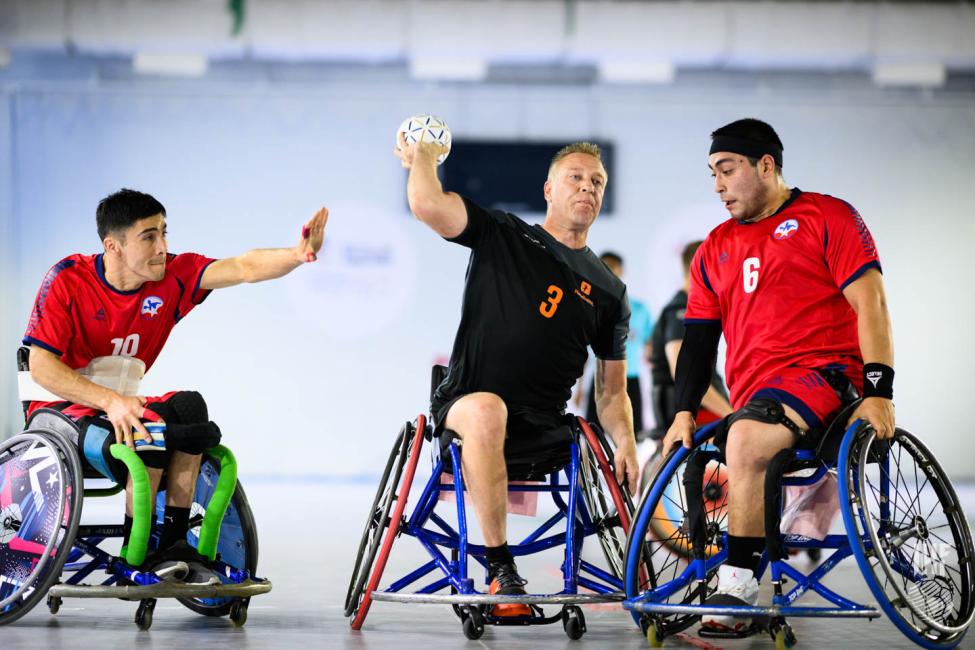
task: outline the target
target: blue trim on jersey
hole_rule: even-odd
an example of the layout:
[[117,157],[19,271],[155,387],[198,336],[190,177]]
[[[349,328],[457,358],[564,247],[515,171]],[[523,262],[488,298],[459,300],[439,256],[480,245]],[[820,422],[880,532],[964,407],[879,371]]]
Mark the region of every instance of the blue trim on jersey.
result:
[[83,451],[85,458],[90,465],[105,477],[117,482],[119,481],[112,472],[104,456],[103,450],[105,441],[111,433],[109,431],[99,426],[92,424],[87,429],[84,434]]
[[183,284],[178,277],[174,277],[179,289],[179,294],[174,312],[174,322],[177,323],[181,320],[182,316],[179,311],[179,306],[182,302],[182,298],[185,292],[185,288]]
[[769,398],[791,407],[798,413],[810,428],[816,428],[822,425],[821,421],[809,407],[799,398],[783,390],[772,388],[763,388],[755,393],[750,399],[765,398]]
[[718,319],[686,319],[686,317],[683,321],[684,325],[711,324],[715,323],[720,324],[722,320]]
[[22,344],[27,346],[35,345],[52,353],[59,357],[64,355],[64,353],[56,348],[44,342],[29,336],[25,336],[22,340]]
[[845,281],[840,286],[840,290],[843,291],[850,284],[858,279],[871,268],[875,268],[882,273],[882,269],[879,261],[874,260],[863,265],[856,271]]
[[706,286],[713,294],[717,295],[712,286],[707,275],[705,268],[703,258],[699,262],[700,271],[704,282]]
[[202,276],[208,267],[217,260],[212,260],[200,269],[191,297],[191,302],[197,305],[202,304],[212,291],[213,290],[204,290],[205,292],[202,298],[198,301],[195,300],[196,295],[200,290],[200,285],[202,280]]
[[97,254],[95,258],[95,266],[98,277],[107,288],[116,293],[122,295],[133,295],[141,291],[142,287],[141,285],[135,289],[127,291],[125,291],[118,289],[109,283],[105,275],[103,256],[103,254]]

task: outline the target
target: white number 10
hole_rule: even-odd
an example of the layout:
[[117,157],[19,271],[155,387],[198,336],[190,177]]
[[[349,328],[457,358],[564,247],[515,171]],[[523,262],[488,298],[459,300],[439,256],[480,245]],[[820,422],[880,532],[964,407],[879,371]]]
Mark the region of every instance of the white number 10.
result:
[[117,338],[110,340],[114,346],[112,355],[116,356],[132,357],[138,352],[139,338],[139,334],[135,333],[124,338]]
[[757,288],[758,280],[758,269],[760,266],[760,260],[756,257],[752,257],[745,260],[743,266],[743,281],[745,293],[751,293]]

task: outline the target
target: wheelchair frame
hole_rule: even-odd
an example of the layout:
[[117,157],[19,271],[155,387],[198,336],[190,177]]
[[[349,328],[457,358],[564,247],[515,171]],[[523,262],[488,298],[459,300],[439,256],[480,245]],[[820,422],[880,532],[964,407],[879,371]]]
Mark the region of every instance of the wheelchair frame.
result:
[[[793,534],[779,534],[778,539],[783,548],[831,550],[831,554],[808,575],[791,566],[783,559],[770,559],[768,550],[756,574],[759,579],[768,568],[774,590],[771,606],[708,606],[703,604],[708,592],[707,583],[727,557],[727,532],[720,533],[719,550],[708,558],[698,548],[679,576],[641,593],[637,577],[640,564],[645,556],[646,536],[654,508],[680,465],[693,453],[710,454],[713,461],[718,459],[717,451],[703,449],[719,423],[712,423],[695,433],[693,450],[678,448],[666,458],[640,502],[627,543],[626,596],[622,607],[641,616],[641,624],[652,647],[660,647],[666,634],[661,632],[666,615],[686,615],[695,618],[666,633],[673,634],[693,624],[696,617],[705,614],[745,617],[768,617],[767,629],[779,649],[792,647],[797,640],[785,617],[846,617],[874,619],[885,613],[900,631],[917,644],[927,648],[949,648],[959,644],[972,620],[972,614],[958,626],[960,635],[942,643],[923,637],[900,616],[871,571],[868,556],[885,556],[874,552],[874,542],[858,532],[857,522],[869,522],[870,516],[854,512],[850,504],[864,497],[851,477],[839,477],[840,502],[846,534],[831,534],[821,541]],[[873,595],[878,599],[879,607],[857,603],[824,586],[821,581],[841,560],[853,555]],[[835,466],[820,462],[811,477],[783,477],[780,485],[811,485],[833,469],[849,467],[854,442],[873,436],[864,423],[858,419],[844,431]],[[947,489],[954,502],[947,507],[960,517],[965,557],[959,557],[959,564],[972,564],[971,534],[949,483]],[[692,583],[700,585],[690,599],[697,597],[702,604],[672,604],[664,601]],[[811,590],[830,602],[834,607],[795,606],[795,601]],[[888,521],[892,515],[887,482],[879,495],[881,522]],[[816,450],[796,449],[796,461],[817,461]],[[898,570],[913,573],[910,579],[924,579],[906,562]],[[889,454],[883,454],[881,472],[889,476]],[[786,593],[782,587],[787,577],[797,584]],[[963,606],[972,610],[972,602],[963,600]],[[861,481],[865,463],[858,467]],[[925,449],[926,454],[932,463],[934,457]]]
[[[357,575],[361,584],[365,573],[361,570],[362,550],[353,577],[346,609],[353,629],[360,629],[373,601],[450,604],[461,620],[465,635],[473,640],[482,636],[485,625],[528,625],[561,622],[569,638],[578,639],[585,633],[585,619],[578,604],[622,601],[622,569],[606,571],[580,558],[584,537],[603,534],[606,529],[619,524],[624,535],[629,528],[632,503],[617,485],[603,437],[581,418],[574,420],[570,463],[548,475],[547,482],[539,484],[508,484],[509,492],[549,492],[558,510],[518,544],[508,545],[515,558],[562,546],[566,547],[562,566],[562,590],[558,593],[517,596],[491,595],[478,591],[467,569],[470,557],[486,569],[485,547],[469,543],[461,453],[456,439],[447,446],[454,477],[453,484],[442,482],[446,462],[442,455],[435,456],[433,470],[408,518],[403,516],[422,441],[432,438],[432,429],[422,414],[414,425],[408,422],[401,435],[413,436],[409,462],[383,540],[382,549],[363,592],[355,593]],[[415,538],[432,558],[380,591],[378,587],[394,538],[401,533]],[[579,479],[583,475],[581,438],[609,490],[617,518],[604,513],[593,514]],[[453,492],[457,517],[457,531],[435,511],[440,492]],[[493,616],[490,605],[515,604],[530,605],[530,616]],[[377,512],[378,494],[367,522],[363,543],[382,512]],[[402,592],[438,569],[438,576],[412,593]],[[554,616],[544,616],[540,604],[560,604],[561,612]],[[548,534],[561,522],[576,522],[563,533]],[[435,593],[449,587],[451,594]],[[591,594],[579,593],[580,588],[590,590]],[[450,559],[440,549],[450,550]]]
[[[0,457],[11,454],[4,462],[14,459],[13,452],[26,444],[31,452],[38,445],[55,451],[53,459],[43,461],[46,466],[57,465],[56,478],[63,486],[56,516],[49,524],[46,547],[26,578],[16,585],[6,580],[0,590],[0,625],[14,622],[29,611],[46,595],[48,609],[56,614],[63,598],[117,598],[140,601],[135,617],[136,625],[144,631],[151,626],[156,599],[173,597],[195,612],[210,616],[229,616],[236,626],[245,624],[250,597],[270,591],[271,582],[254,577],[257,560],[256,528],[244,493],[236,478],[236,463],[229,449],[221,445],[209,450],[203,460],[194,495],[194,506],[206,512],[191,517],[187,540],[213,561],[213,567],[223,584],[189,584],[168,582],[152,572],[142,570],[100,548],[105,540],[123,537],[123,525],[79,525],[84,496],[111,496],[125,489],[118,483],[108,488],[85,488],[82,464],[77,446],[55,428],[31,427],[36,415],[47,412],[53,413],[61,426],[78,427],[58,411],[39,409],[32,417],[25,431],[0,444]],[[125,556],[129,559],[145,557],[145,548],[158,543],[158,534],[151,534],[151,521],[141,521],[139,508],[134,508],[133,532],[140,526],[147,533],[139,542],[134,534],[129,540],[141,546]],[[141,460],[125,446],[116,444],[110,448],[121,456],[133,475],[147,473]],[[166,490],[159,490],[154,504],[149,500],[142,512],[148,514],[155,505],[157,523],[161,522]],[[241,568],[224,562],[218,550],[231,554],[236,546],[242,547]],[[82,584],[97,570],[104,570],[107,576],[98,584]],[[11,520],[8,533],[19,533],[24,522]],[[227,529],[222,529],[229,508],[232,514]],[[225,530],[238,534],[240,541],[222,534]],[[201,493],[209,497],[205,504],[196,500]],[[129,582],[132,586],[118,586],[119,581]],[[201,527],[198,536],[191,532],[197,526]],[[221,486],[225,495],[221,499],[217,493]],[[64,573],[73,574],[61,582]],[[0,471],[0,478],[11,479]]]

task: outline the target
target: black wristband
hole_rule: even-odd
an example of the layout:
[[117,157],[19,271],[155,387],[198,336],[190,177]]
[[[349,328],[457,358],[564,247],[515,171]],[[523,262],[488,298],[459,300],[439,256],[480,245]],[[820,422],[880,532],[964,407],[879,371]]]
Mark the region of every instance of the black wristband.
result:
[[868,363],[864,365],[864,384],[863,397],[880,397],[888,399],[892,399],[893,393],[892,389],[894,376],[894,369],[883,364],[877,363]]

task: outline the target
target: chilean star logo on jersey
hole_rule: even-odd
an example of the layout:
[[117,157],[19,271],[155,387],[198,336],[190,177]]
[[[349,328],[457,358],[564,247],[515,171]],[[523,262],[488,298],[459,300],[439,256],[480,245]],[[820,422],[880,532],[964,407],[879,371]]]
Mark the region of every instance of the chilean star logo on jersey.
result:
[[144,319],[151,320],[156,318],[159,314],[159,309],[162,307],[163,303],[162,299],[156,296],[149,296],[143,300],[141,311],[141,317]]
[[795,234],[798,230],[799,225],[797,219],[789,219],[779,224],[773,234],[773,235],[776,240],[784,240],[789,238]]

